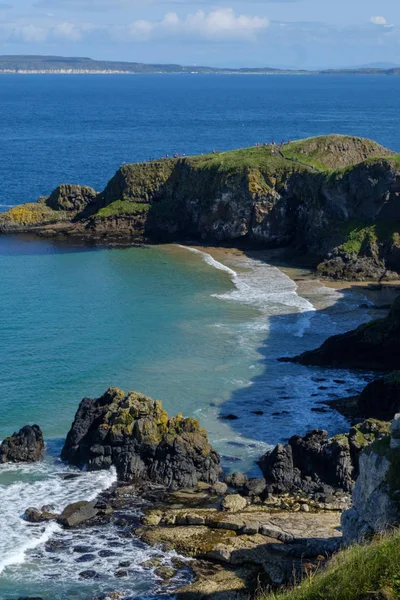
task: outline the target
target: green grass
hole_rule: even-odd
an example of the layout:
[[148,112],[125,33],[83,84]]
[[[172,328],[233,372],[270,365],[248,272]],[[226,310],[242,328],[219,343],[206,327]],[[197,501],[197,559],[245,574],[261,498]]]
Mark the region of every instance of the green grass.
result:
[[107,206],[99,210],[94,216],[96,217],[105,218],[115,216],[122,216],[136,214],[146,214],[150,209],[150,204],[140,203],[120,200],[116,200]]
[[324,570],[308,577],[297,587],[284,593],[260,595],[258,600],[394,600],[400,600],[400,530],[383,537],[378,538],[368,545],[355,545],[340,552],[330,560]]
[[372,244],[379,242],[390,241],[397,243],[400,236],[400,221],[383,221],[374,223],[357,220],[349,220],[341,225],[340,233],[347,240],[339,247],[346,252],[359,254],[364,244],[368,242]]
[[218,170],[226,170],[251,168],[258,169],[267,169],[272,171],[277,168],[286,168],[291,167],[287,163],[277,152],[273,155],[271,146],[252,147],[206,155],[191,157],[187,160],[193,166],[200,169],[204,168]]

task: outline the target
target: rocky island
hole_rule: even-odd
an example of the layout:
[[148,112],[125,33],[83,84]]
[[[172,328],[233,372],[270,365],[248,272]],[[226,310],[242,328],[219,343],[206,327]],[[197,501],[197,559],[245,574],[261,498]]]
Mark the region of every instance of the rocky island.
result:
[[128,243],[140,242],[193,241],[267,248],[284,248],[288,259],[297,256],[317,268],[320,275],[336,279],[357,280],[380,280],[397,278],[400,271],[400,156],[372,141],[356,137],[330,135],[279,145],[268,144],[251,148],[191,157],[169,158],[121,166],[102,192],[76,185],[60,185],[50,196],[41,198],[37,203],[21,204],[0,215],[0,231],[4,233],[34,232],[40,235],[88,239],[103,243],[119,240]]

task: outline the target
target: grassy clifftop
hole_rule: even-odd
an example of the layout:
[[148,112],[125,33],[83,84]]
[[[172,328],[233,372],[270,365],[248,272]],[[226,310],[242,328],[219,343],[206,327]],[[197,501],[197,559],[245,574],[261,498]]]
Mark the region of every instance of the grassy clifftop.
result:
[[[371,279],[379,278],[386,268],[400,271],[400,156],[370,140],[350,136],[328,135],[281,145],[266,145],[210,154],[123,165],[99,194],[86,187],[63,185],[42,201],[40,210],[32,204],[24,205],[24,220],[13,210],[0,216],[0,232],[28,230],[64,220],[63,233],[106,237],[113,235],[157,241],[172,241],[186,239],[207,240],[212,243],[241,241],[266,247],[294,247],[297,254],[307,254],[323,261],[321,273],[338,277],[357,277],[364,272]],[[368,267],[359,264],[359,257],[368,257]],[[53,210],[41,219],[40,212],[46,207]],[[70,228],[65,228],[65,221],[70,221]]]

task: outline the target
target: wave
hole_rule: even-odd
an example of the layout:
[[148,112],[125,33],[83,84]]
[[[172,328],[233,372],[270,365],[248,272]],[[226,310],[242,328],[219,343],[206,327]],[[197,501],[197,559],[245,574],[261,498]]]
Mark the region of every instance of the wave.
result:
[[[56,523],[33,524],[23,521],[22,516],[26,509],[30,507],[40,508],[45,505],[51,505],[53,512],[60,512],[69,504],[82,500],[93,500],[100,493],[111,486],[116,480],[116,474],[114,470],[91,473],[78,473],[59,462],[55,464],[49,460],[30,465],[17,465],[7,464],[0,467],[0,504],[2,508],[0,515],[0,574],[8,566],[24,563],[27,552],[43,544],[55,534],[60,529]],[[77,474],[76,478],[65,478],[64,474]]]
[[[298,295],[296,283],[276,267],[264,262],[248,258],[244,255],[238,256],[233,259],[239,270],[236,271],[213,258],[210,254],[192,247],[180,246],[192,252],[199,254],[206,263],[215,268],[229,274],[235,289],[222,294],[214,294],[216,298],[227,301],[232,301],[254,306],[267,318],[274,316],[293,313],[299,315],[295,322],[293,334],[297,337],[303,337],[310,325],[316,309],[311,302]],[[268,321],[257,325],[269,329]]]

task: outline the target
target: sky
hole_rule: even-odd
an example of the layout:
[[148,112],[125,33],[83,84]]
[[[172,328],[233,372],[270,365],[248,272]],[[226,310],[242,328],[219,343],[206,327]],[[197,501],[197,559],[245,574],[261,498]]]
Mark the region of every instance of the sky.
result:
[[400,0],[143,0],[0,0],[0,54],[33,54],[67,56],[80,56],[106,60],[124,60],[136,62],[237,67],[333,68],[363,66],[377,63],[381,65],[400,65]]

